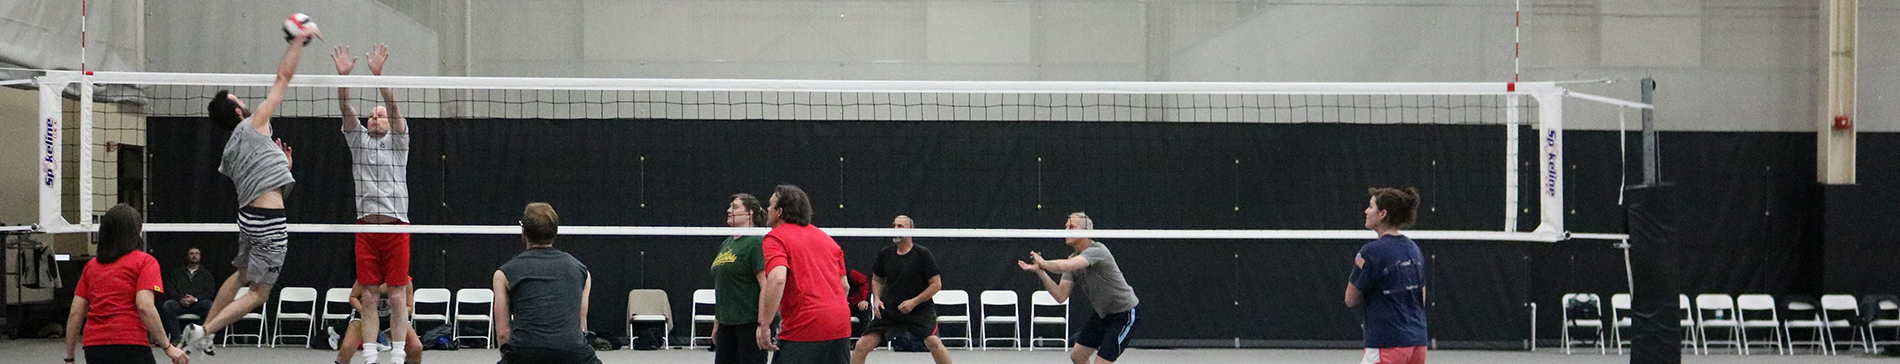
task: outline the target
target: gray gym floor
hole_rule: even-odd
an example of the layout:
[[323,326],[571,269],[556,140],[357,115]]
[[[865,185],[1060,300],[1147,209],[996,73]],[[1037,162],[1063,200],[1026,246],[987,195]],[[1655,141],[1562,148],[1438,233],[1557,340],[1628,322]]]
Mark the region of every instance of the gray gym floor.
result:
[[[1355,350],[1202,349],[1159,350],[1155,349],[1134,349],[1124,355],[1120,363],[1262,364],[1267,363],[1358,363],[1361,353]],[[1561,349],[1540,348],[1537,352],[1501,351],[1440,350],[1430,352],[1429,363],[1628,363],[1629,356],[1589,354],[1564,355]],[[327,363],[334,360],[335,352],[300,348],[234,347],[220,348],[217,356],[193,356],[193,364],[258,363]],[[1763,355],[1740,356],[1718,350],[1716,355],[1685,355],[1684,363],[1837,363],[1895,361],[1892,357],[1875,359],[1856,355],[1823,356],[1810,354],[1793,356]],[[1069,363],[1064,352],[1052,350],[1016,351],[974,351],[952,350],[951,356],[958,364],[1058,364]],[[63,341],[46,339],[0,341],[0,363],[58,363],[63,355]],[[713,354],[702,350],[620,351],[599,353],[604,363],[711,363]],[[496,350],[465,349],[458,351],[430,351],[424,354],[424,362],[462,364],[493,363],[499,358]],[[870,355],[869,362],[879,364],[931,364],[928,353],[898,353],[879,351]]]

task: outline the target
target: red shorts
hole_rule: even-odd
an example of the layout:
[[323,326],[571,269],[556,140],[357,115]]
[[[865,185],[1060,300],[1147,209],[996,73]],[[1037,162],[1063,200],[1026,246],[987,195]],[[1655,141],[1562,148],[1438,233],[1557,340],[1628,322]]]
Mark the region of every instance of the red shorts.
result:
[[1427,346],[1416,346],[1414,347],[1376,348],[1364,348],[1364,353],[1362,364],[1424,364],[1427,356]]
[[[409,274],[410,256],[410,233],[357,233],[355,243],[357,283],[363,285],[370,286],[387,284],[391,287],[410,285],[411,281]],[[388,224],[398,225],[408,225],[399,221]],[[369,224],[360,220],[358,224]]]

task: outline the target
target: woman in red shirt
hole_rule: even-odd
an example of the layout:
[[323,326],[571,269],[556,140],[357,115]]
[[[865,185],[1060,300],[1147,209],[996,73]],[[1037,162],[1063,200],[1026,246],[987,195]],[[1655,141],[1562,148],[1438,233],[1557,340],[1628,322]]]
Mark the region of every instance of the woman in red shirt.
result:
[[80,343],[83,326],[86,362],[95,364],[112,363],[156,364],[150,350],[154,343],[159,343],[174,364],[188,364],[186,352],[167,341],[155,303],[155,297],[163,291],[159,265],[152,256],[142,251],[141,225],[143,220],[137,211],[125,204],[118,204],[101,219],[97,256],[86,264],[76,288],[66,328],[66,363],[74,362],[75,346]]

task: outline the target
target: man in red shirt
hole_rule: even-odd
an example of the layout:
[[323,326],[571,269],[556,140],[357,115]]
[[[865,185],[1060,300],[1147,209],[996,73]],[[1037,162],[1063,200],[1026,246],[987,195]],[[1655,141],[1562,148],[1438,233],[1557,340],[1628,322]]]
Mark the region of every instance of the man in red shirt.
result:
[[773,362],[777,364],[846,364],[849,360],[850,311],[847,304],[845,266],[842,250],[835,240],[811,224],[812,206],[809,196],[796,185],[779,185],[772,196],[768,210],[769,222],[775,227],[764,239],[762,246],[765,263],[766,279],[761,282],[758,322],[767,323],[784,311],[780,336],[783,346],[773,345],[769,325],[760,325],[755,334],[759,347],[778,352]]

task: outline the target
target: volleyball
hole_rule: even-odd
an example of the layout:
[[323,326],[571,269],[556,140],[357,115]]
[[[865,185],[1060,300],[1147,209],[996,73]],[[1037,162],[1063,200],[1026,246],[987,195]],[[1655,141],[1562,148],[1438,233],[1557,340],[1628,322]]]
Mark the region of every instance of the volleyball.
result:
[[[301,13],[295,13],[287,17],[283,24],[283,29],[286,41],[291,40],[308,32],[317,31],[317,24],[308,15]],[[309,43],[309,39],[305,39],[305,44]]]

